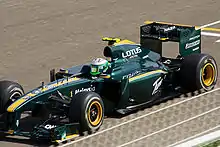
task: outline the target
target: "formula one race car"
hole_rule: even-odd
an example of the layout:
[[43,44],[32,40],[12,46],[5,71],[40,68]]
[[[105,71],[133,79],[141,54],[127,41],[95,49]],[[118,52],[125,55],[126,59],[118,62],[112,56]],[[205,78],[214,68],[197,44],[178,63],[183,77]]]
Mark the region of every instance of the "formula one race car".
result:
[[[201,30],[197,29],[193,26],[184,26],[166,23],[156,22],[150,22],[140,27],[140,45],[128,40],[122,40],[118,38],[103,38],[103,41],[107,41],[108,45],[104,48],[104,56],[108,59],[99,58],[95,59],[90,63],[56,71],[54,69],[50,71],[50,78],[51,82],[47,84],[42,83],[41,86],[26,93],[18,83],[7,81],[0,81],[0,108],[1,120],[0,127],[2,133],[14,135],[26,136],[37,139],[47,139],[58,142],[73,137],[86,131],[92,133],[98,130],[102,124],[104,117],[114,113],[125,114],[141,108],[155,104],[155,103],[181,94],[181,93],[193,91],[200,89],[208,91],[214,88],[217,80],[217,65],[215,60],[212,56],[201,53]],[[162,57],[162,43],[168,41],[179,42],[179,55],[175,58]],[[42,122],[32,127],[29,132],[22,128],[21,115],[25,112],[31,112],[32,117],[41,117]]]

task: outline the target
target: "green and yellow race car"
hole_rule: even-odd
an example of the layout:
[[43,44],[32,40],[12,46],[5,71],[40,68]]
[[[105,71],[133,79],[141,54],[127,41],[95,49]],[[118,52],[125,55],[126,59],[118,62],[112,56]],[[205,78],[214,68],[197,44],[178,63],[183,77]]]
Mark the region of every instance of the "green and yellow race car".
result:
[[[27,136],[36,139],[45,139],[58,142],[71,138],[86,131],[90,133],[97,131],[103,123],[104,117],[115,113],[124,114],[152,105],[156,103],[176,96],[186,92],[202,89],[208,91],[214,88],[217,80],[218,70],[215,59],[210,55],[201,53],[201,30],[197,29],[193,26],[184,26],[167,23],[153,22],[150,22],[140,27],[140,45],[128,40],[122,40],[118,38],[103,38],[103,41],[107,41],[108,45],[104,49],[104,56],[107,58],[95,58],[92,62],[56,71],[54,69],[50,71],[50,78],[51,82],[47,84],[42,83],[42,85],[24,94],[22,86],[15,82],[9,81],[0,81],[0,111],[1,117],[0,128],[2,133],[13,135]],[[170,58],[162,56],[162,44],[167,41],[171,41],[179,43],[179,55],[175,58]],[[31,117],[40,117],[41,122],[27,131],[22,126],[22,121],[21,116],[26,112],[31,112]]]

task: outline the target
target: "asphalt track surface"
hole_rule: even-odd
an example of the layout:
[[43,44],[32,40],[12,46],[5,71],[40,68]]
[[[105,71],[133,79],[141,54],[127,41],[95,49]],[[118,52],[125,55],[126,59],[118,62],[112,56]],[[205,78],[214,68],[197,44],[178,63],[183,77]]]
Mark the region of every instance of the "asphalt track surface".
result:
[[[48,82],[49,72],[50,68],[56,68],[67,67],[89,61],[95,57],[101,57],[105,43],[101,42],[101,38],[105,36],[115,36],[130,39],[137,42],[139,41],[139,27],[145,20],[156,20],[168,22],[197,25],[199,26],[220,20],[220,1],[216,0],[205,1],[197,0],[184,0],[180,1],[170,0],[157,0],[151,1],[141,0],[137,1],[125,0],[118,1],[114,0],[110,1],[92,0],[88,1],[84,0],[65,0],[61,1],[57,0],[40,0],[36,1],[30,0],[0,0],[0,26],[1,30],[0,37],[0,78],[15,80],[23,85],[26,91],[40,85],[40,81]],[[128,142],[159,131],[168,127],[188,119],[191,123],[184,123],[172,128],[163,131],[138,141],[132,143],[128,146],[160,146],[168,145],[216,126],[220,123],[219,117],[220,113],[218,108],[220,104],[218,96],[220,92],[216,92],[192,101],[188,104],[179,105],[161,112],[150,115],[146,121],[140,118],[139,126],[146,126],[133,132],[133,134],[125,131],[108,132],[107,134],[101,134],[103,138],[93,137],[98,139],[90,141],[89,138],[84,140],[80,137],[81,140],[71,145],[93,146],[102,140],[103,144],[106,143],[103,139],[109,139],[108,144],[113,146],[122,145]],[[100,131],[110,128],[121,123],[126,122],[134,118],[157,110],[192,97],[190,94],[186,97],[178,98],[120,119],[110,118],[105,121],[103,126]],[[219,37],[211,37],[203,36],[203,52],[213,55],[219,64],[220,62],[220,43],[215,42]],[[30,146],[34,143],[24,139],[8,139],[0,138],[0,147],[21,146]],[[173,44],[165,45],[165,55],[170,55],[175,56],[177,46]],[[136,126],[124,125],[122,130],[132,130]],[[121,137],[125,139],[121,141],[113,140]],[[220,23],[211,27],[220,28]],[[146,122],[153,125],[140,125]],[[190,121],[189,118],[198,117]],[[165,139],[167,135],[170,139]],[[157,142],[159,144],[149,144]],[[163,140],[169,140],[164,143]],[[159,122],[154,124],[151,122]],[[182,134],[178,136],[174,134]],[[134,132],[140,132],[135,134]],[[199,116],[201,114],[205,115]]]

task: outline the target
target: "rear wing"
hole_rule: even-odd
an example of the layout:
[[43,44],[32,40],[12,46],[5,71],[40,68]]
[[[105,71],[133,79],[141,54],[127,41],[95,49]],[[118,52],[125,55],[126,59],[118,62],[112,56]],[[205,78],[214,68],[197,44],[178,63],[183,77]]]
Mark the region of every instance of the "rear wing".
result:
[[196,29],[195,26],[191,26],[185,25],[175,24],[160,22],[149,22],[149,21],[145,23],[147,24],[141,26],[140,29],[140,41],[141,45],[145,48],[151,49],[153,51],[159,53],[162,57],[162,42],[170,41],[179,43],[179,53],[181,56],[185,56],[194,53],[201,53],[201,29]]

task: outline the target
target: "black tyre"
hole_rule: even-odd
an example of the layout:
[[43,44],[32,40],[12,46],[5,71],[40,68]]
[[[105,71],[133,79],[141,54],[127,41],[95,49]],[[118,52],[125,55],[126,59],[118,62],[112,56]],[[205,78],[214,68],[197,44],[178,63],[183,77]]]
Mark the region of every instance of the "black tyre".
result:
[[217,65],[215,60],[212,56],[205,54],[191,54],[191,55],[184,57],[184,59],[180,69],[180,79],[181,85],[184,89],[192,91],[200,89],[203,89],[207,91],[213,89],[216,84],[217,81],[218,71]]
[[88,131],[89,133],[97,131],[99,129],[103,122],[104,116],[104,105],[102,100],[99,95],[93,92],[81,92],[76,94],[71,102],[69,112],[69,118],[70,122],[79,122],[80,124],[80,133],[85,132],[83,131]]
[[15,82],[9,81],[0,81],[0,114],[4,113],[5,112],[6,112],[7,107],[21,96],[24,94],[24,90],[23,90],[22,86]]

